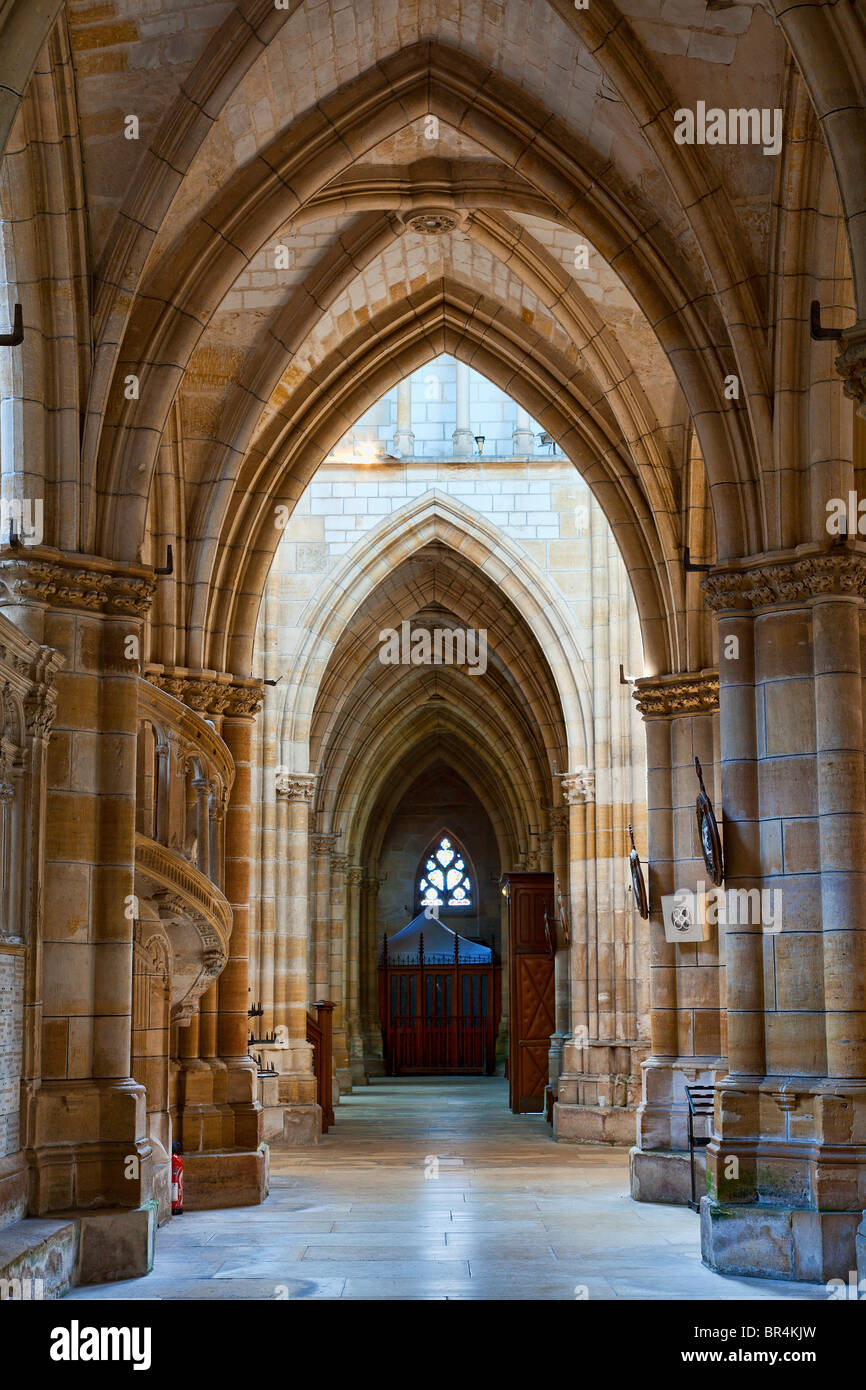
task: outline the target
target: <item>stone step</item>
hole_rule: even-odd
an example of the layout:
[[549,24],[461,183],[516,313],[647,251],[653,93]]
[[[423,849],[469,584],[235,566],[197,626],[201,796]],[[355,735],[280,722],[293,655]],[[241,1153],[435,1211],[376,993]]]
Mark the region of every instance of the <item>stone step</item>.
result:
[[74,1219],[28,1218],[0,1229],[0,1300],[59,1299],[76,1280],[80,1238],[80,1223]]

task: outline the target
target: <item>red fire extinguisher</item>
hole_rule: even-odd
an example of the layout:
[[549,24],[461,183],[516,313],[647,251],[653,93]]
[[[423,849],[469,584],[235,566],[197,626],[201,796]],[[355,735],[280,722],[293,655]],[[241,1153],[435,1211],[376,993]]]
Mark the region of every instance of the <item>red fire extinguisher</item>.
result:
[[172,1146],[171,1173],[171,1215],[183,1214],[183,1164],[181,1154],[181,1145],[180,1141],[173,1141]]

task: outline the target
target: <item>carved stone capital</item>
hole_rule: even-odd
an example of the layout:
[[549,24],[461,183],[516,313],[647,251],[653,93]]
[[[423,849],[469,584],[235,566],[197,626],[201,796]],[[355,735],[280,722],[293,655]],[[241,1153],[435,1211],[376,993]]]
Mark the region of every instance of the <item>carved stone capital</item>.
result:
[[700,672],[676,674],[636,680],[633,696],[643,719],[680,717],[716,711],[719,707],[719,677],[716,671],[708,669]]
[[349,855],[345,853],[331,853],[331,864],[332,872],[340,874],[346,874],[349,867]]
[[317,776],[313,774],[290,773],[283,770],[278,770],[275,775],[275,784],[277,797],[282,797],[289,801],[311,802],[315,791]]
[[167,668],[157,665],[147,665],[144,671],[145,678],[152,684],[164,690],[197,712],[206,716],[253,717],[258,711],[263,699],[263,684],[253,677],[236,677],[231,674],[212,671],[192,671],[185,668]]
[[572,773],[565,774],[560,778],[564,799],[568,805],[593,802],[595,798],[595,771],[587,768],[581,768]]
[[153,573],[140,566],[125,566],[96,557],[66,555],[47,547],[28,547],[26,555],[7,550],[0,555],[0,601],[33,602],[143,620],[149,612],[155,586]]
[[313,854],[322,856],[331,854],[335,848],[341,832],[327,832],[329,833],[316,832],[311,835],[310,840],[310,847]]
[[229,690],[228,700],[222,712],[225,718],[252,717],[256,715],[263,701],[263,688],[261,682],[250,678],[245,680],[233,680]]
[[866,597],[866,548],[859,542],[848,542],[834,547],[802,546],[795,551],[762,557],[753,557],[715,570],[701,583],[707,606],[715,612],[750,611],[790,603],[803,603],[813,598],[828,595]]
[[346,871],[347,881],[352,885],[356,885],[360,886],[364,881],[366,876],[364,868],[359,865],[350,865]]

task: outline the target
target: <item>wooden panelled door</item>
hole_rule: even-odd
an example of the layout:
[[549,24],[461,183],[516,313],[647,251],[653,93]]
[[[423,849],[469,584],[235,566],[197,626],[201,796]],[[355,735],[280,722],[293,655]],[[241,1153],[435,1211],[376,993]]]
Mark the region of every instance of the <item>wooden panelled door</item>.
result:
[[537,873],[507,873],[502,879],[507,891],[509,935],[509,1101],[513,1113],[536,1113],[544,1110],[546,1088],[548,1084],[550,1039],[555,1027],[554,959],[545,927],[545,912],[553,916],[553,875]]

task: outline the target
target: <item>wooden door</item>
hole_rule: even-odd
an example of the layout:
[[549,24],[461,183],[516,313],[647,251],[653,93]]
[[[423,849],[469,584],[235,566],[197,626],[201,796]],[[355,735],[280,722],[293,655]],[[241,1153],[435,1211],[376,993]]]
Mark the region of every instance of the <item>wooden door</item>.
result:
[[513,1113],[533,1113],[544,1111],[545,1091],[548,1084],[550,1039],[555,1027],[554,961],[545,927],[545,912],[553,916],[553,876],[549,874],[515,874],[504,875],[508,890],[510,1000],[509,1007],[509,1099]]

